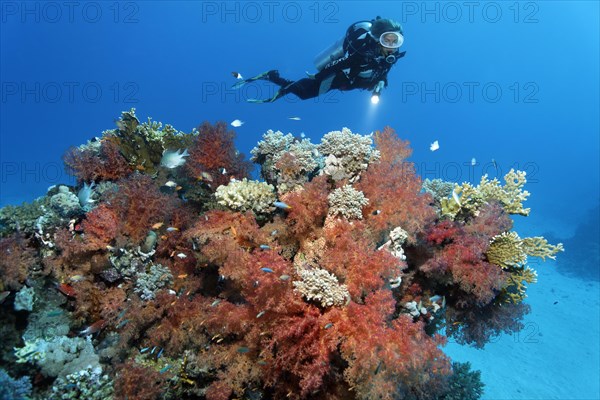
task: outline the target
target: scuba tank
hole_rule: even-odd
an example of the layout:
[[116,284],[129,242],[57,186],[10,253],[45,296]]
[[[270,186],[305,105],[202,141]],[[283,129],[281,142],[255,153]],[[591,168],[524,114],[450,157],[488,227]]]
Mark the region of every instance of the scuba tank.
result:
[[363,29],[369,32],[372,25],[372,21],[360,21],[350,26],[344,36],[322,51],[315,57],[314,62],[315,67],[320,71],[324,69],[328,64],[343,57],[348,49],[349,41],[356,39],[353,34],[357,29]]
[[335,60],[342,58],[344,54],[343,46],[345,37],[339,39],[331,45],[322,51],[315,57],[314,62],[316,69],[320,71],[324,69],[326,65]]

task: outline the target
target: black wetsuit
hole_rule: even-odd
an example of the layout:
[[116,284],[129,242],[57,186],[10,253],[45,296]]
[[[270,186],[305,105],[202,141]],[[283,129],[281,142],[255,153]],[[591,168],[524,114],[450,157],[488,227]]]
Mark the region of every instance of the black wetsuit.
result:
[[277,71],[270,71],[266,79],[282,87],[272,100],[276,99],[291,93],[302,99],[314,98],[333,89],[342,90],[364,89],[373,90],[380,80],[387,88],[387,74],[396,61],[404,56],[406,52],[394,53],[392,57],[382,55],[380,44],[369,33],[370,22],[357,22],[348,28],[343,45],[344,55],[339,59],[332,61],[313,77],[304,78],[294,82],[280,77]]

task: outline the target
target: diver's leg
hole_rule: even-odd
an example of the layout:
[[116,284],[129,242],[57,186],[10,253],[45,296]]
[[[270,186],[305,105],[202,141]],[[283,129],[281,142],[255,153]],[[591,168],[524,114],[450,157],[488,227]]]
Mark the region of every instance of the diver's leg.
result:
[[277,93],[272,98],[263,100],[259,99],[247,99],[248,102],[255,103],[262,103],[273,102],[282,97],[290,93],[295,95],[304,100],[316,97],[320,94],[321,81],[309,78],[304,78],[279,89]]
[[266,79],[271,82],[277,84],[278,86],[285,87],[293,83],[294,83],[294,81],[288,80],[280,77],[279,71],[277,70],[270,70],[272,71],[268,71]]
[[284,87],[294,82],[280,77],[278,70],[269,70],[258,75],[244,80],[240,80],[233,85],[232,88],[236,89],[241,87],[246,84],[252,82],[259,80],[266,80],[274,83],[279,86]]
[[304,78],[297,81],[279,90],[284,92],[284,94],[293,94],[304,100],[316,97],[320,94],[320,87],[322,82],[320,80],[308,78]]

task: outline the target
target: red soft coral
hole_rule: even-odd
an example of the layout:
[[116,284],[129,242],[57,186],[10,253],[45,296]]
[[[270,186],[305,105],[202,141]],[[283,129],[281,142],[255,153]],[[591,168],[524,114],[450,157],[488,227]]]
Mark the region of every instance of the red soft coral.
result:
[[367,170],[361,174],[361,178],[355,189],[362,191],[370,201],[363,211],[366,223],[375,235],[376,240],[380,240],[384,234],[397,227],[402,227],[409,235],[408,242],[413,242],[417,234],[423,231],[426,225],[435,219],[435,211],[430,205],[431,200],[430,195],[421,193],[421,181],[415,172],[414,165],[404,160],[410,155],[411,151],[408,147],[408,142],[401,141],[390,127],[386,127],[383,132],[376,132],[375,137],[376,148],[381,152],[381,161],[370,164]]
[[25,280],[38,261],[34,248],[30,247],[30,241],[26,239],[19,234],[15,234],[0,240],[0,277],[2,284],[1,290],[20,290]]
[[427,232],[426,239],[431,243],[438,245],[445,243],[451,242],[453,237],[460,231],[457,224],[449,220],[445,220],[430,227]]
[[366,237],[364,225],[358,221],[350,223],[343,220],[338,220],[325,229],[326,249],[319,264],[337,276],[341,283],[346,285],[354,301],[359,302],[367,294],[384,286],[387,280],[400,276],[404,263],[385,250],[376,250],[373,242]]
[[349,364],[343,375],[358,399],[393,399],[417,392],[428,392],[429,397],[418,398],[433,398],[443,392],[443,385],[435,386],[435,381],[443,381],[442,377],[449,373],[449,361],[438,347],[444,341],[439,337],[430,337],[425,333],[422,322],[415,323],[410,316],[402,315],[388,324],[388,316],[393,312],[394,304],[390,291],[382,290],[369,295],[363,305],[352,303],[345,310],[339,321],[335,322],[335,329],[339,331],[343,338],[341,349],[342,355]]
[[145,237],[153,224],[160,222],[164,222],[168,217],[177,203],[177,198],[161,193],[149,176],[139,174],[135,174],[128,178],[119,182],[119,190],[111,201],[114,210],[122,222],[122,233],[128,235],[133,243],[137,244]]
[[68,173],[73,175],[80,181],[116,180],[131,174],[132,169],[120,152],[116,143],[108,137],[101,141],[99,152],[90,148],[73,148],[67,151],[63,157],[66,169]]
[[86,214],[86,218],[81,225],[85,235],[86,248],[90,250],[104,250],[109,243],[118,235],[120,226],[116,213],[112,210],[110,206],[106,204],[101,204]]
[[[478,237],[467,234],[465,230],[453,224],[444,224],[450,229],[440,229],[442,233],[438,234],[434,231],[433,239],[444,238],[445,242],[450,239],[452,242],[437,250],[433,257],[419,268],[428,275],[447,284],[455,284],[462,291],[470,296],[465,296],[460,300],[483,305],[490,303],[504,285],[506,277],[501,268],[485,261],[485,254],[489,241],[484,237]],[[447,234],[450,230],[454,232],[453,236],[448,238]]]
[[327,177],[325,175],[315,178],[309,183],[305,184],[302,190],[289,193],[282,198],[290,207],[285,221],[298,241],[310,236],[312,232],[322,227],[329,208],[328,201],[328,194],[329,196]]
[[204,173],[210,174],[213,188],[229,183],[230,177],[241,179],[249,176],[249,172],[251,169],[251,164],[244,160],[244,155],[236,151],[234,143],[235,136],[235,132],[227,129],[227,124],[223,122],[219,122],[214,126],[207,122],[205,122],[198,127],[198,134],[193,145],[188,149],[189,155],[186,164],[186,168],[188,172],[193,178],[200,179]]

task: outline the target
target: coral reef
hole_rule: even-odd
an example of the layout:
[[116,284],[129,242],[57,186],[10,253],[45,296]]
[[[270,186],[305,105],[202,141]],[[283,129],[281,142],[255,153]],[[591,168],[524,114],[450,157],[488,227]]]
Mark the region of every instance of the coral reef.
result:
[[75,188],[61,185],[49,189],[47,195],[30,204],[0,209],[0,263],[4,344],[0,358],[17,381],[0,370],[0,392],[3,396],[49,398],[185,399],[227,400],[232,398],[273,399],[478,399],[484,390],[478,372],[471,372],[468,364],[454,363],[441,351],[447,337],[481,348],[496,335],[522,330],[527,285],[536,281],[536,272],[528,265],[529,257],[553,258],[564,248],[541,237],[521,238],[512,228],[511,214],[528,215],[525,173],[511,170],[505,177],[505,184],[483,177],[478,186],[433,180],[422,182],[409,159],[412,150],[389,127],[365,136],[344,129],[325,134],[319,144],[268,130],[252,152],[252,161],[259,164],[264,182],[248,180],[250,165],[234,147],[235,136],[225,123],[204,123],[188,134],[149,119],[142,124],[132,110],[122,113],[115,129],[64,155],[65,167],[79,180]]
[[32,385],[28,376],[21,377],[20,379],[13,379],[2,369],[0,369],[0,400],[26,400],[30,398],[30,394],[32,389]]

